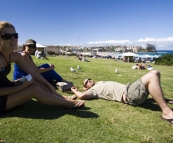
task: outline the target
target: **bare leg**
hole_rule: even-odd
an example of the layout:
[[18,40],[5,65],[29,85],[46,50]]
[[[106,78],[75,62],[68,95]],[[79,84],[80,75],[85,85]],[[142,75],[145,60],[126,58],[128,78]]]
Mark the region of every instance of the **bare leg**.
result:
[[[47,105],[51,105],[62,106],[70,108],[72,108],[80,101],[76,100],[68,100],[58,97],[43,90],[38,86],[34,85],[32,85],[18,92],[8,95],[8,97],[6,105],[6,110],[10,109],[25,102],[30,99],[33,98],[37,99],[40,102]],[[83,105],[84,103],[84,101],[83,101],[77,106],[79,107]]]
[[[36,81],[35,80],[33,84],[35,85],[39,85],[37,86],[41,87],[41,89],[47,92],[51,93],[49,89],[44,85]],[[61,98],[65,98],[65,97],[57,93],[56,92],[56,96],[57,96]]]
[[[35,85],[39,85],[37,86],[41,87],[41,89],[47,92],[51,93],[49,88],[42,84],[34,80],[33,84]],[[18,86],[22,84],[22,82],[20,81],[15,81],[15,86]],[[69,97],[65,97],[57,93],[55,95],[61,98],[69,99],[67,98]]]
[[[36,81],[34,81],[34,84],[39,86],[40,87],[45,91],[51,93],[49,89],[47,87],[40,83]],[[74,96],[65,96],[61,95],[56,92],[55,95],[61,98],[68,99],[76,99],[76,97]]]
[[150,72],[142,77],[142,81],[151,95],[158,104],[162,110],[163,114],[163,117],[167,119],[172,119],[173,117],[173,112],[169,107],[167,104],[163,95],[162,89],[160,83],[160,73],[156,70],[154,70]]

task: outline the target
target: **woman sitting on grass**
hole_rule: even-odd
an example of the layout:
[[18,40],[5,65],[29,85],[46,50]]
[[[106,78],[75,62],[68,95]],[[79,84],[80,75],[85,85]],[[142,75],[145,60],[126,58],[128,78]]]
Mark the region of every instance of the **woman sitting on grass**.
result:
[[[32,58],[30,55],[34,53],[36,49],[36,41],[32,39],[28,39],[25,44],[24,46],[23,44],[23,49],[20,53],[24,59],[27,63],[27,65],[29,65],[34,69],[38,71],[48,82],[52,82],[54,80],[57,82],[66,82],[68,85],[65,90],[70,90],[73,84],[73,83],[64,79],[54,70],[55,66],[51,64],[50,65],[48,64],[43,64],[37,67]],[[13,80],[16,80],[22,78],[22,76],[26,76],[28,74],[20,68],[15,62],[14,64],[14,69],[13,76]]]
[[[31,67],[18,52],[12,52],[17,48],[18,42],[18,33],[16,33],[15,27],[11,24],[7,22],[1,20],[0,25],[0,111],[1,113],[6,111],[27,101],[33,98],[44,104],[48,105],[63,106],[69,108],[79,108],[83,106],[85,101],[81,100],[68,100],[64,98],[60,95],[56,93],[56,91],[52,85],[48,82],[38,73],[36,69]],[[11,70],[11,63],[14,63],[13,62],[17,63],[19,66],[21,68],[33,77],[29,82],[25,78],[23,82],[19,80],[14,82],[10,81],[7,77]],[[38,83],[42,83],[40,87]]]

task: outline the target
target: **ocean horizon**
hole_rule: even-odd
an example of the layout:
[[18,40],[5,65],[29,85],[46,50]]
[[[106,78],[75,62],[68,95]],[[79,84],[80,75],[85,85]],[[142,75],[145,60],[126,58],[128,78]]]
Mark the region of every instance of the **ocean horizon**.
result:
[[[134,53],[138,55],[138,57],[147,58],[152,58],[159,57],[166,54],[172,54],[173,56],[173,50],[157,50],[157,55],[156,52],[136,52]],[[124,53],[127,53],[125,52],[108,52],[107,55],[115,56],[115,57],[119,56]]]
[[[168,54],[172,54],[173,56],[173,50],[157,50],[157,54],[156,52],[133,52],[137,55],[136,57],[146,58],[150,58],[154,59],[152,58],[157,58],[163,55]],[[97,52],[97,55],[102,56],[111,56],[117,58],[120,56],[122,56],[123,53],[128,53],[126,52]],[[91,55],[91,53],[89,52],[81,52],[83,53],[79,53],[82,54],[87,55]]]

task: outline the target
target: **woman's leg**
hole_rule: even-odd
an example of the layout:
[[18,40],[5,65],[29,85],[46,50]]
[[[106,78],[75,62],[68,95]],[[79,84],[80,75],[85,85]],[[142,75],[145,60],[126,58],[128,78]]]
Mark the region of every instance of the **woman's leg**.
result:
[[80,107],[84,105],[84,101],[74,100],[68,100],[61,98],[58,97],[47,92],[46,92],[40,88],[41,87],[34,85],[32,85],[18,92],[8,95],[8,97],[6,105],[6,110],[10,109],[23,103],[27,101],[32,98],[34,98],[38,100],[40,102],[44,104],[49,105],[62,106],[70,108],[74,108],[75,106]]
[[[52,70],[48,71],[40,74],[48,81],[51,81],[56,80],[57,82],[61,82],[62,81],[62,77],[56,72],[54,71],[56,70]],[[43,64],[39,66],[37,67],[39,68],[49,68],[50,67],[49,64]]]
[[[48,88],[44,85],[36,81],[35,80],[33,84],[36,85],[38,85],[41,89],[49,93],[51,93],[49,89],[50,88]],[[76,99],[76,96],[65,96],[61,95],[56,92],[56,94],[55,95],[61,98],[68,99],[72,99],[70,100]]]

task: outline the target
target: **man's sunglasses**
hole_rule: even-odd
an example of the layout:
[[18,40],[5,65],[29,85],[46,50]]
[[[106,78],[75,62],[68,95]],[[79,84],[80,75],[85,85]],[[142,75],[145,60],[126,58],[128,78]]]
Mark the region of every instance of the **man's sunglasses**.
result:
[[0,34],[0,37],[4,40],[8,40],[12,39],[13,36],[15,39],[18,39],[18,33],[14,33],[12,34]]
[[36,46],[34,45],[26,45],[30,48],[36,49]]
[[87,85],[89,80],[91,80],[89,77],[84,84],[84,87],[86,87],[86,85]]

